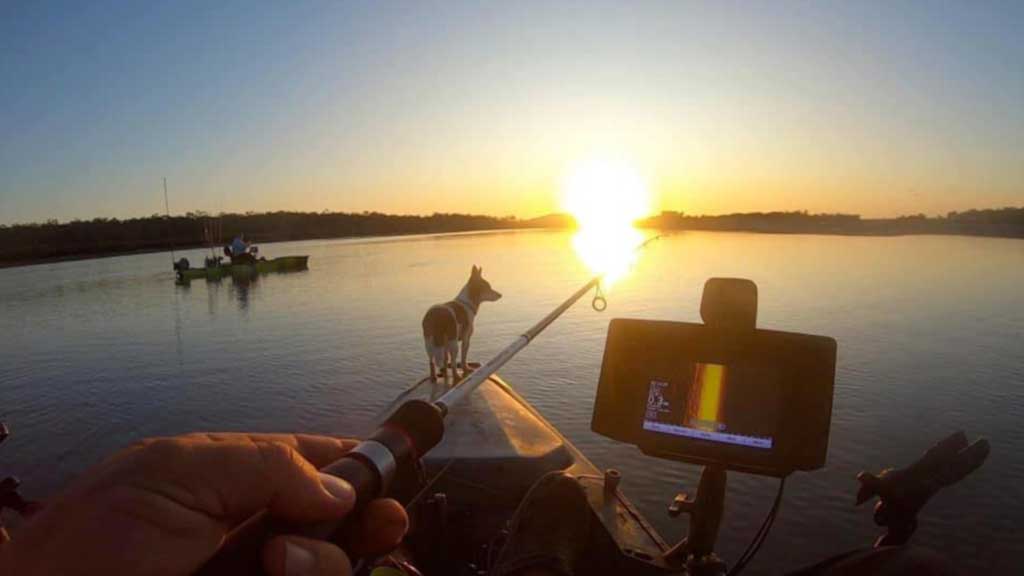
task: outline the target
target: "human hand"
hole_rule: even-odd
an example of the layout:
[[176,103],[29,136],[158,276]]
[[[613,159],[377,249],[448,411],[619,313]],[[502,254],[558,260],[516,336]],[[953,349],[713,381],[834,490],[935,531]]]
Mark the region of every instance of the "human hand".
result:
[[[356,497],[350,485],[342,480],[316,471],[355,447],[356,441],[306,435],[194,434],[180,437],[144,440],[109,458],[77,481],[12,535],[12,541],[0,543],[0,573],[27,576],[57,574],[115,574],[157,576],[182,576],[191,574],[211,558],[234,527],[264,509],[274,518],[297,524],[341,519],[352,510]],[[347,575],[352,572],[346,553],[332,543],[285,535],[273,538],[263,548],[263,564],[270,576]],[[409,525],[404,509],[394,500],[382,499],[370,502],[359,518],[358,540],[351,545],[361,556],[386,552],[399,544]]]

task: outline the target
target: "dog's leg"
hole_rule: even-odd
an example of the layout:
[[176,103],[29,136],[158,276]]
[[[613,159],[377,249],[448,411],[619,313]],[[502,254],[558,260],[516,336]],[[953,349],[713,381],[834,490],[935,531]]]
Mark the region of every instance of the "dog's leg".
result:
[[426,353],[428,357],[429,371],[429,376],[432,383],[436,381],[436,374],[434,358],[434,353],[432,345],[429,339],[425,336],[424,342],[425,346]]
[[446,350],[446,356],[450,361],[452,369],[453,381],[459,381],[459,373],[457,369],[458,353],[458,341],[453,340],[448,343]]
[[461,346],[461,364],[464,375],[469,371],[468,360],[468,351],[470,343],[471,332],[466,334],[462,341]]
[[440,375],[441,379],[447,379],[447,360],[444,356],[444,352],[447,345],[442,343],[441,345],[434,347],[434,361],[437,365],[437,367],[440,371]]
[[432,356],[431,357],[432,361],[439,371],[441,379],[447,378],[447,361],[444,357],[444,350],[447,346],[445,343],[438,346],[433,346]]

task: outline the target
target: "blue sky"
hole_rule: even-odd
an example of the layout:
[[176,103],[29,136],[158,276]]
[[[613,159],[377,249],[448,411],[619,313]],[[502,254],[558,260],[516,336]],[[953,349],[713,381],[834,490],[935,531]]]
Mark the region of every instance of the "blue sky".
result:
[[454,211],[531,216],[557,210],[557,192],[567,164],[603,154],[629,159],[644,174],[662,208],[711,213],[752,210],[802,209],[884,215],[1024,204],[1024,2],[652,3],[254,2],[213,2],[4,2],[0,14],[0,223],[149,214],[163,211],[161,177],[168,177],[173,211],[372,210],[407,213]]

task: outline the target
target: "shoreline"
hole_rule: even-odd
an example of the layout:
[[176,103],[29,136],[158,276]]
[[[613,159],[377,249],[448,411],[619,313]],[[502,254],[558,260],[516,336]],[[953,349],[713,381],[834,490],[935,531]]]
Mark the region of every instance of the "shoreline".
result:
[[[293,242],[308,242],[342,240],[386,241],[390,239],[401,240],[420,238],[478,235],[483,234],[551,230],[561,230],[557,228],[531,227],[514,228],[486,228],[471,230],[444,232],[417,232],[386,234],[354,235],[258,241],[259,246]],[[172,252],[172,248],[143,248],[132,250],[82,254],[30,260],[8,261],[0,261],[0,270],[10,268],[27,267],[68,262],[113,258],[118,257]],[[207,249],[207,246],[200,244],[174,246],[173,251],[183,251]]]
[[[938,236],[956,236],[978,238],[994,238],[1014,240],[1024,240],[1024,236],[1005,234],[985,234],[961,232],[936,232],[830,231],[825,231],[734,229],[638,227],[643,230],[664,234],[678,232],[741,233],[772,235],[791,235],[869,237]],[[287,242],[299,242],[337,240],[355,240],[362,239],[371,240],[408,239],[417,237],[452,236],[507,232],[550,230],[573,230],[569,227],[547,227],[526,226],[522,227],[489,228],[455,231],[421,232],[343,235],[292,239],[281,239],[259,240],[258,245],[277,244]],[[171,248],[140,248],[131,250],[76,254],[71,255],[22,260],[0,261],[0,270],[5,269],[118,257],[201,249],[207,248],[202,244],[193,243]]]

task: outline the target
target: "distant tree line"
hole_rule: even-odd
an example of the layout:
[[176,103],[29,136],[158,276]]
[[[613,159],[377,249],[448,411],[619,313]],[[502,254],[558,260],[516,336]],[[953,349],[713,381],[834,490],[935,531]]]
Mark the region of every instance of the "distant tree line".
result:
[[283,212],[209,215],[201,212],[191,212],[182,216],[154,216],[122,220],[107,218],[62,223],[52,220],[43,223],[0,226],[0,265],[14,265],[41,261],[192,247],[229,242],[235,236],[244,233],[248,241],[261,242],[367,236],[398,235],[520,228],[549,225],[543,219],[531,220],[474,215],[437,213],[429,216],[390,215],[374,212],[352,213],[315,213]]
[[[243,232],[250,241],[259,242],[491,230],[522,228],[570,228],[576,224],[571,216],[554,214],[534,219],[439,213],[428,216],[392,215],[374,212],[352,213],[317,213],[283,212],[209,215],[201,212],[191,212],[180,216],[154,216],[122,220],[106,218],[62,223],[54,220],[41,223],[0,226],[0,267],[54,260],[193,247],[225,243]],[[790,212],[742,213],[713,216],[693,215],[668,211],[637,222],[642,227],[666,230],[701,230],[860,235],[951,234],[1024,238],[1024,207],[948,213],[939,217],[916,215],[887,219],[866,219],[850,214],[811,214],[805,211]]]
[[922,214],[884,219],[867,219],[851,214],[811,214],[805,211],[740,213],[714,216],[694,215],[668,211],[637,222],[642,227],[665,230],[704,230],[784,233],[871,235],[948,234],[1024,238],[1024,208],[1002,208],[1004,209],[972,210],[964,212],[951,212],[944,216],[928,217]]

